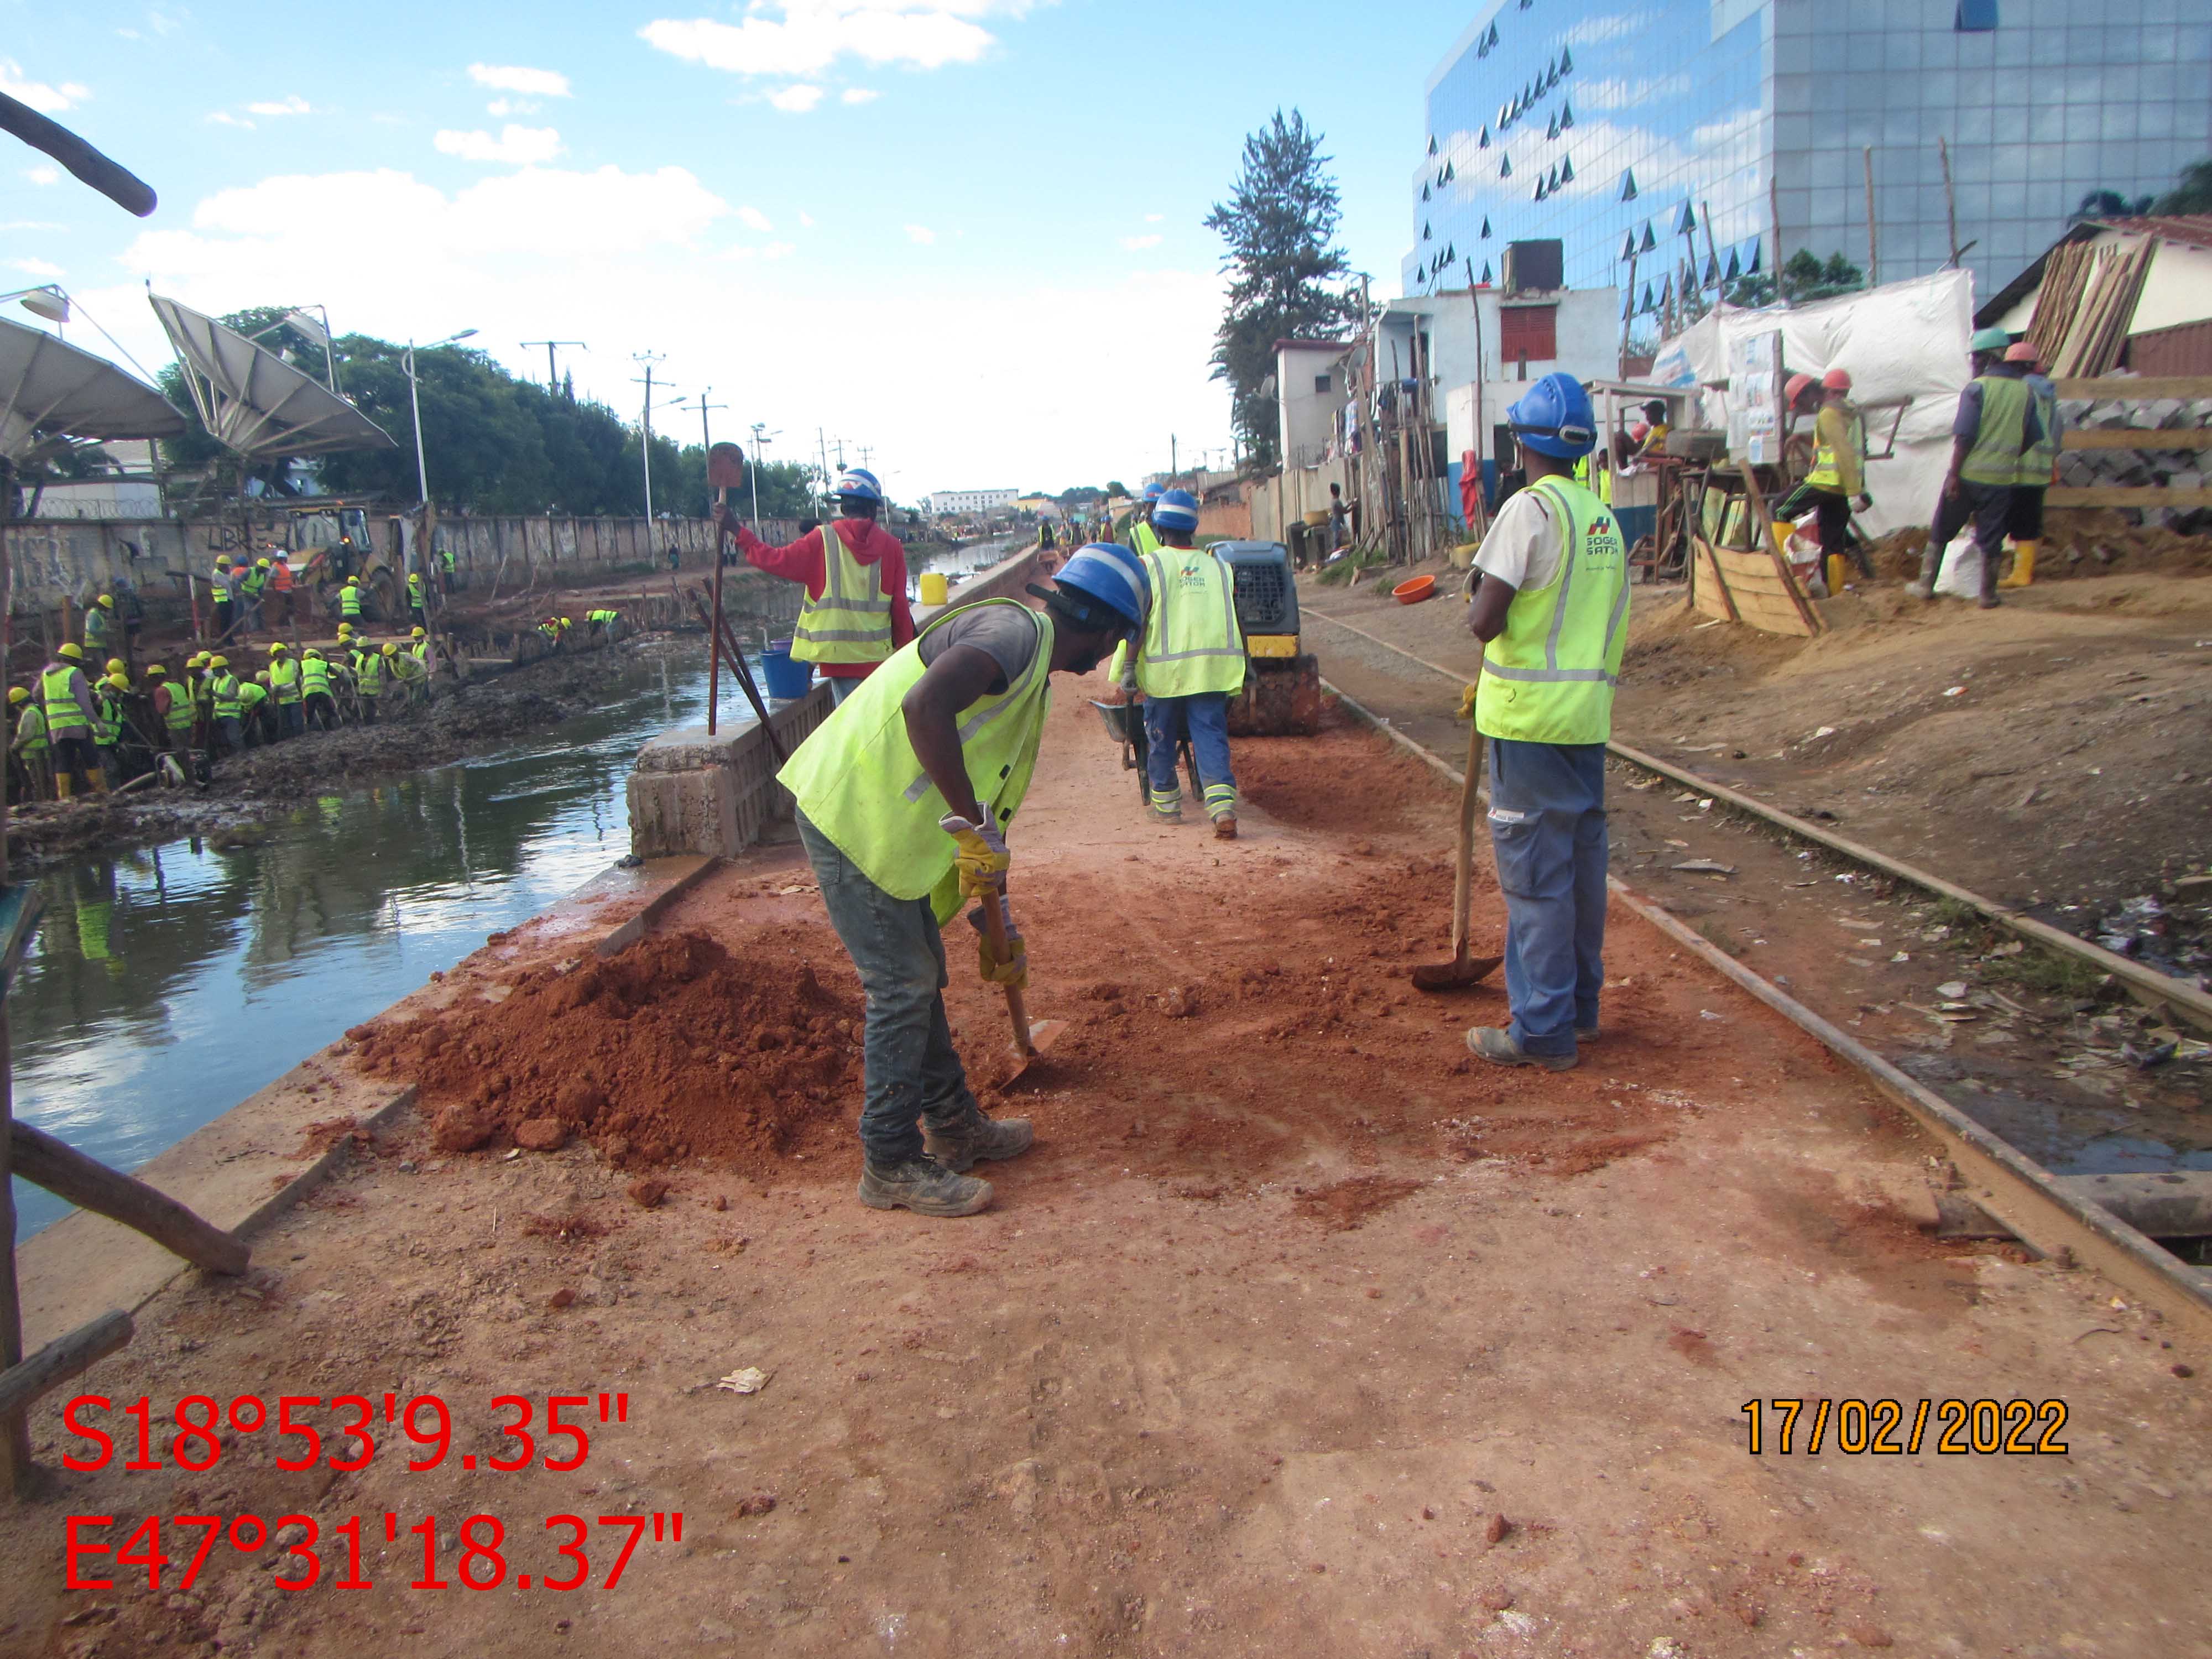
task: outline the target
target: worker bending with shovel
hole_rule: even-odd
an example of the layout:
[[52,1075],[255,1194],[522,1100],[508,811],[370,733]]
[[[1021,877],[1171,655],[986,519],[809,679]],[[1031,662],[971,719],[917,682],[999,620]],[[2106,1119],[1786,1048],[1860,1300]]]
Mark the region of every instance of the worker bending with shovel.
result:
[[1586,390],[1570,375],[1549,374],[1507,410],[1529,482],[1501,508],[1474,562],[1481,577],[1469,608],[1468,628],[1486,647],[1472,710],[1479,732],[1489,739],[1490,832],[1507,922],[1504,958],[1510,1025],[1471,1029],[1467,1043],[1476,1055],[1492,1063],[1565,1071],[1577,1066],[1579,1046],[1597,1038],[1607,899],[1607,847],[1603,774],[1612,706],[1625,645],[1629,598],[1624,544],[1610,508],[1572,477],[1575,462],[1595,446],[1595,416]]
[[1203,789],[1205,807],[1218,839],[1236,838],[1237,799],[1226,722],[1228,702],[1243,685],[1247,667],[1243,634],[1235,608],[1234,574],[1211,550],[1193,545],[1199,519],[1198,501],[1188,491],[1164,491],[1153,506],[1152,522],[1159,541],[1144,557],[1154,596],[1151,615],[1127,671],[1117,666],[1117,678],[1143,691],[1151,806],[1156,821],[1171,825],[1182,823],[1181,787],[1176,764],[1180,743],[1188,735]]
[[1021,939],[1006,918],[1003,957],[980,921],[981,903],[1003,907],[1010,856],[1006,835],[1029,788],[1048,708],[1050,673],[1090,673],[1119,642],[1144,627],[1151,602],[1144,567],[1127,549],[1092,544],[1078,550],[1059,573],[1041,611],[1012,599],[991,599],[943,613],[849,693],[784,766],[778,779],[795,796],[797,824],[832,924],[857,969],[866,994],[865,1099],[859,1126],[865,1161],[858,1195],[867,1206],[951,1218],[977,1212],[992,1200],[989,1182],[964,1174],[978,1161],[1013,1158],[1032,1143],[1027,1120],[991,1121],[977,1105],[952,1042],[941,993],[949,978],[940,929],[968,900],[979,902],[978,960],[985,980],[1018,989],[1028,977]]

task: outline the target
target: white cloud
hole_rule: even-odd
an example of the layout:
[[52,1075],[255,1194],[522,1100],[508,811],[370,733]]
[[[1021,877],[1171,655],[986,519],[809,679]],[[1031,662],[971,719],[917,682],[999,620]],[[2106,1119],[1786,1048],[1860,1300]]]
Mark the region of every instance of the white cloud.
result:
[[765,258],[775,260],[787,258],[797,252],[795,246],[790,243],[779,241],[769,244],[762,251],[762,256]]
[[909,240],[918,245],[933,245],[938,240],[937,234],[929,228],[916,223],[908,223],[904,226],[904,231]]
[[33,185],[50,186],[58,184],[62,176],[59,168],[48,165],[38,165],[24,170],[22,176]]
[[504,118],[513,115],[536,112],[542,106],[535,100],[501,97],[491,100],[486,106],[487,112],[495,118]]
[[24,221],[0,222],[0,233],[43,233],[64,231],[69,228],[60,222]]
[[1567,42],[1577,46],[1595,44],[1620,39],[1640,31],[1656,21],[1658,14],[1649,9],[1589,17],[1571,27],[1566,33]]
[[439,131],[434,140],[438,151],[467,161],[489,163],[526,165],[546,162],[556,157],[562,150],[557,129],[532,129],[511,124],[505,126],[497,138],[484,131]]
[[246,107],[250,114],[267,117],[278,117],[311,113],[311,106],[305,99],[295,94],[277,100],[249,103]]
[[1632,108],[1648,102],[1684,96],[1689,93],[1692,84],[1688,76],[1680,73],[1659,77],[1639,77],[1632,81],[1620,78],[1597,78],[1575,84],[1569,92],[1571,100],[1589,108],[1607,110]]
[[65,273],[64,268],[39,258],[18,258],[9,262],[12,268],[26,275],[42,279],[61,278]]
[[1158,213],[1153,213],[1144,216],[1144,222],[1147,223],[1159,223],[1164,222],[1164,216]]
[[51,115],[62,112],[92,96],[88,88],[77,82],[64,82],[58,85],[27,79],[20,64],[12,58],[0,58],[0,91],[40,113]]
[[767,101],[779,111],[788,113],[808,113],[817,106],[824,95],[824,88],[811,84],[800,83],[784,88],[768,95]]
[[479,63],[470,64],[468,72],[474,83],[492,90],[519,94],[532,97],[568,97],[572,94],[569,78],[558,71],[512,65],[494,65]]
[[655,20],[639,31],[641,37],[659,51],[705,66],[747,76],[807,76],[821,73],[842,57],[852,56],[875,65],[898,64],[923,70],[980,60],[996,43],[996,37],[972,19],[998,13],[1018,18],[1030,10],[1031,0],[754,0],[751,10],[735,25],[707,18]]
[[861,88],[848,88],[841,94],[841,102],[849,106],[863,105],[874,101],[881,96],[880,93],[874,89]]
[[768,216],[758,209],[750,205],[743,205],[737,210],[738,219],[750,228],[764,233],[771,232],[774,227]]
[[210,124],[220,125],[250,131],[256,130],[256,123],[224,111],[218,110],[209,114],[205,118]]
[[1160,246],[1164,240],[1162,235],[1156,234],[1150,234],[1121,238],[1120,245],[1125,251],[1138,252]]
[[803,211],[799,214],[799,222],[803,228],[814,228],[817,222],[809,214]]

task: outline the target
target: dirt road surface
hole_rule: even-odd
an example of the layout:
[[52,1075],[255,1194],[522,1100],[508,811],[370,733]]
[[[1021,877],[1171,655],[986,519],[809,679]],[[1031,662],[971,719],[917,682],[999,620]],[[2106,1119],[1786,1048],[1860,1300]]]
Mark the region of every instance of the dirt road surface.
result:
[[[2198,1544],[2212,1519],[2203,1356],[2087,1273],[1926,1239],[1905,1212],[1929,1179],[1929,1146],[1814,1044],[1628,917],[1615,918],[1602,1042],[1568,1075],[1476,1070],[1460,1033],[1504,1015],[1498,988],[1425,1000],[1405,976],[1446,944],[1453,802],[1419,763],[1342,722],[1312,739],[1240,744],[1245,837],[1146,826],[1091,711],[1066,689],[1018,835],[1014,906],[1031,944],[1033,1013],[1074,1022],[1051,1059],[986,1104],[1036,1118],[1036,1147],[993,1175],[996,1207],[951,1224],[866,1211],[854,1201],[857,991],[795,848],[772,849],[697,889],[624,966],[524,928],[322,1059],[331,1078],[418,1068],[423,1110],[259,1240],[247,1282],[180,1281],[141,1314],[138,1340],[80,1386],[168,1417],[179,1395],[364,1395],[379,1445],[364,1468],[279,1470],[301,1443],[234,1431],[215,1469],[126,1472],[130,1419],[106,1468],[71,1473],[58,1398],[33,1419],[51,1490],[0,1521],[0,1652],[33,1654],[851,1654],[1777,1656],[1879,1650],[1923,1655],[2196,1656],[2212,1626]],[[2063,1455],[1939,1455],[1935,1415],[1917,1451],[1857,1455],[1806,1445],[1808,1403],[1791,1455],[1747,1452],[1747,1401],[1901,1401],[1905,1441],[1920,1400],[2063,1401]],[[82,1557],[113,1589],[63,1589],[69,1515],[309,1516],[325,1567],[308,1590],[297,1557],[217,1546],[189,1592]],[[1004,1015],[954,948],[955,1032],[980,1080],[1000,1075]],[[442,1395],[454,1429],[439,1466],[381,1417],[385,1396]],[[589,1457],[571,1473],[544,1470],[546,1395],[583,1395]],[[455,1539],[476,1513],[504,1521],[500,1589],[410,1589],[495,1569]],[[584,1516],[592,1589],[549,1593],[569,1531],[550,1516]],[[537,1462],[514,1474],[483,1468],[514,1450],[504,1394],[532,1397]],[[675,1515],[641,1541],[609,1589],[621,1516]],[[342,1589],[346,1516],[361,1516],[360,1589]],[[1499,936],[1497,896],[1478,875],[1477,947]],[[432,1125],[487,1133],[480,1151],[439,1152]],[[599,1393],[626,1395],[627,1421],[600,1424]],[[546,1036],[518,1048],[516,1004]]]

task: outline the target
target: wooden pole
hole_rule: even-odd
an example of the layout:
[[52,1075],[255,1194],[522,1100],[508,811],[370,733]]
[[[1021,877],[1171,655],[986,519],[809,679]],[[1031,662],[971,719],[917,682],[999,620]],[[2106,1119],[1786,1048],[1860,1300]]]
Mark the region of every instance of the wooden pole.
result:
[[250,1248],[234,1235],[213,1226],[187,1207],[143,1182],[114,1170],[32,1126],[11,1121],[8,1138],[13,1172],[82,1208],[127,1224],[180,1257],[210,1271],[228,1274],[243,1273],[250,1261]]
[[88,1369],[93,1364],[127,1346],[134,1334],[134,1324],[130,1314],[117,1310],[101,1316],[43,1347],[37,1354],[0,1372],[0,1415],[23,1421],[28,1407],[42,1395]]
[[[1714,307],[1717,307],[1723,296],[1724,276],[1719,265],[1709,202],[1700,198],[1700,212],[1707,244],[1709,265],[1714,274]],[[1701,281],[1701,292],[1704,285]]]
[[[722,623],[723,555],[726,532],[726,522],[718,520],[713,562],[711,614],[709,623],[709,700],[707,726],[710,738],[717,734],[718,720],[720,653],[716,647],[720,642]],[[726,511],[727,489],[716,489],[716,505]],[[828,567],[827,538],[830,533],[825,526],[825,570]]]
[[1474,326],[1474,337],[1475,366],[1474,412],[1474,454],[1476,474],[1474,497],[1476,507],[1468,525],[1469,534],[1478,540],[1487,532],[1486,492],[1483,487],[1481,460],[1485,441],[1484,358],[1479,294],[1470,257],[1466,263]]
[[1878,283],[1878,246],[1876,226],[1875,185],[1872,161],[1872,145],[1863,147],[1863,157],[1865,186],[1869,258],[1866,285],[1870,289]]

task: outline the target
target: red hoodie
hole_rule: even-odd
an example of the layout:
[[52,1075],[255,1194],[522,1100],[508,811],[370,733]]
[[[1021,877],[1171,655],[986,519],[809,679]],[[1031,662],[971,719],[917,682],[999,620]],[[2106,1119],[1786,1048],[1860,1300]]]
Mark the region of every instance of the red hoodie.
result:
[[[842,519],[834,524],[840,538],[862,565],[875,564],[880,572],[880,591],[890,599],[893,651],[914,641],[917,631],[907,594],[908,574],[902,544],[875,522],[863,519]],[[819,600],[827,585],[822,531],[810,531],[792,544],[770,546],[742,525],[735,526],[735,541],[751,565],[772,575],[805,584],[810,598]],[[826,678],[865,678],[878,665],[872,663],[817,663],[814,667]]]

